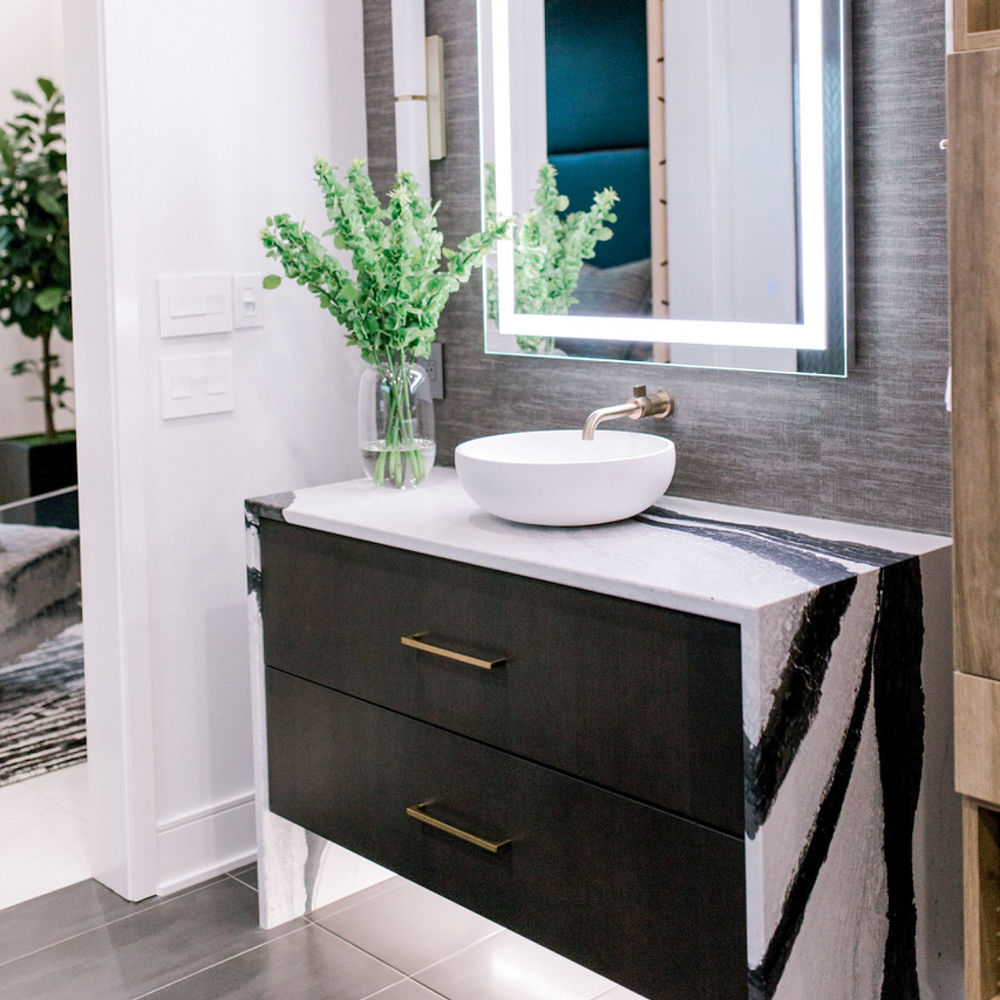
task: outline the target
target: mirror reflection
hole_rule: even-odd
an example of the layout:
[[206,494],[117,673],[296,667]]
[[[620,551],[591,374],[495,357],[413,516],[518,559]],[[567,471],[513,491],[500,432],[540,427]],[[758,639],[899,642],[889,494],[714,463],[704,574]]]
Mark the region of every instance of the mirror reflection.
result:
[[[814,33],[815,47],[804,52],[796,0],[618,0],[480,0],[486,208],[516,217],[516,239],[505,251],[512,287],[504,296],[503,260],[487,274],[488,350],[844,374],[845,366],[842,107],[824,108],[822,99],[842,96],[838,61],[841,4],[826,0]],[[809,131],[807,106],[820,113]],[[610,326],[593,322],[605,317],[623,320]]]

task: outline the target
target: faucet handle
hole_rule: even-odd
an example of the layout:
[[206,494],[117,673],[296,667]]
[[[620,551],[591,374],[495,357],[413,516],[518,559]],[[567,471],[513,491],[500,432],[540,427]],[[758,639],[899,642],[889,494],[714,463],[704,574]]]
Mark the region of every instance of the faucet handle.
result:
[[673,410],[673,396],[665,389],[656,389],[647,395],[646,386],[638,386],[633,389],[635,395],[630,402],[636,407],[628,416],[635,420],[648,416],[659,418],[667,417]]

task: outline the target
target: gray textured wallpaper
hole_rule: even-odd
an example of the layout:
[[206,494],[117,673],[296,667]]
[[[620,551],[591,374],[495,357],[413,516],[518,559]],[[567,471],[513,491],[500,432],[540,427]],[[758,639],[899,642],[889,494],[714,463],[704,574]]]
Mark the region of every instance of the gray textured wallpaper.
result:
[[[668,388],[676,395],[676,414],[645,429],[669,435],[676,443],[679,464],[670,492],[693,498],[935,532],[950,533],[950,438],[943,398],[948,359],[945,155],[937,147],[945,134],[944,17],[941,0],[854,0],[854,88],[856,364],[847,380],[652,367],[580,361],[484,356],[479,288],[467,287],[453,297],[442,319],[438,338],[445,346],[446,398],[437,405],[438,463],[451,464],[454,446],[467,438],[506,431],[579,426],[592,408],[627,398],[634,381]],[[448,157],[431,168],[434,197],[442,202],[439,218],[449,246],[479,227],[478,163],[479,159],[475,0],[427,0],[427,30],[445,40]],[[382,179],[394,150],[391,98],[388,0],[365,0],[370,155]]]

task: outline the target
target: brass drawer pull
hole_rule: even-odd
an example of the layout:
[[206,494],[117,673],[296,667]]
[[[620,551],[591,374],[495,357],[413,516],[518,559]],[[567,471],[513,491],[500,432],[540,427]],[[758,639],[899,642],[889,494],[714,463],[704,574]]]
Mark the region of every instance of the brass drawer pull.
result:
[[402,645],[445,658],[484,669],[490,669],[502,665],[507,661],[504,657],[488,660],[461,653],[421,641],[427,632],[421,632],[401,637]]
[[493,841],[482,838],[428,815],[424,809],[433,803],[428,801],[406,808],[406,814],[412,818],[474,845],[491,853],[496,854],[513,842],[510,838],[500,841]]

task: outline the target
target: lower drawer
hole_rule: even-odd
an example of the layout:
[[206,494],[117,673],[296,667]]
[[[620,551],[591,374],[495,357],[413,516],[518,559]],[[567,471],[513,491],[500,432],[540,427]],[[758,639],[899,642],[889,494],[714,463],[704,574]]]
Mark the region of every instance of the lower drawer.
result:
[[[389,868],[611,978],[653,1000],[746,1000],[744,865],[742,841],[427,724],[269,668],[267,690],[270,808],[280,815]],[[428,817],[492,843],[511,841],[496,853],[410,816],[406,808],[420,805]]]

